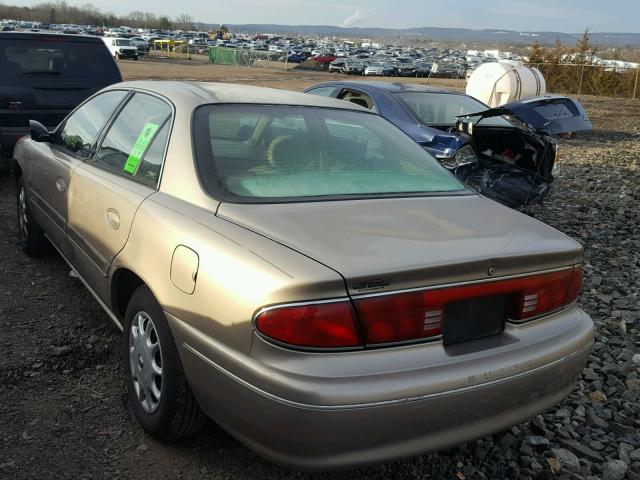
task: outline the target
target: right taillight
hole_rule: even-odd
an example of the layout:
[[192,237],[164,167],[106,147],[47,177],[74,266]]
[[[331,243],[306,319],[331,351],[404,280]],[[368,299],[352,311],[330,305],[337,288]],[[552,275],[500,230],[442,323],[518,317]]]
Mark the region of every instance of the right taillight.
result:
[[556,164],[559,162],[560,162],[561,157],[559,145],[556,143],[554,147],[555,149],[555,153],[554,164]]

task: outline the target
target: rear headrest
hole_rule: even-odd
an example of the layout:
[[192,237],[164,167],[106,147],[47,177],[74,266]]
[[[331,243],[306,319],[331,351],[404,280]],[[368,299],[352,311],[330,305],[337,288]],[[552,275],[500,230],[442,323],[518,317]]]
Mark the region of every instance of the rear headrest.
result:
[[309,139],[306,135],[302,134],[297,136],[287,135],[276,137],[271,143],[268,150],[268,161],[273,168],[284,172],[304,170],[310,168],[318,167],[318,157],[317,153],[311,146]]
[[349,101],[350,102],[368,109],[369,107],[367,103],[364,99],[360,98],[350,98]]

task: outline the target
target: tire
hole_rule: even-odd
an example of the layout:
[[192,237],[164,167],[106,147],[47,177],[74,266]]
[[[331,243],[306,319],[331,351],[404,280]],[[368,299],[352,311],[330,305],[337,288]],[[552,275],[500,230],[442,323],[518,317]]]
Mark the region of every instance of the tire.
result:
[[33,217],[31,213],[27,193],[28,192],[21,176],[17,182],[17,196],[16,194],[17,208],[18,238],[20,245],[25,253],[29,256],[34,257],[40,257],[52,253],[52,246],[42,230]]
[[[207,418],[200,408],[187,382],[175,343],[161,307],[147,286],[143,285],[136,289],[130,300],[126,311],[122,344],[122,361],[129,399],[132,405],[136,419],[145,431],[160,440],[173,440],[195,433],[203,427]],[[147,338],[153,347],[145,347]],[[153,368],[158,366],[161,370],[161,374]],[[136,344],[136,333],[139,339]]]

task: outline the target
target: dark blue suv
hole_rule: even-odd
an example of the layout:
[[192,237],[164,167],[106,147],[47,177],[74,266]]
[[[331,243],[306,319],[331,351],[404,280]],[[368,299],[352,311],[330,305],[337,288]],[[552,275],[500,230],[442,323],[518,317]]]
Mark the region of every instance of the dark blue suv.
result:
[[122,81],[121,73],[101,38],[90,36],[58,34],[46,32],[33,33],[19,32],[0,32],[0,171],[8,169],[13,155],[13,148],[19,138],[29,133],[29,120],[35,120],[50,128],[55,127],[76,107],[94,93],[109,85]]

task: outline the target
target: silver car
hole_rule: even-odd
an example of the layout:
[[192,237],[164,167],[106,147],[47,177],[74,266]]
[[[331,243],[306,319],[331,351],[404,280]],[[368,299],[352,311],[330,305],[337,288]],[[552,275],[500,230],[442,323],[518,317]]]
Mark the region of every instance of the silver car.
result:
[[15,152],[20,240],[27,255],[42,255],[56,248],[122,332],[122,356],[130,400],[141,427],[159,439],[173,439],[199,430],[207,415],[249,447],[273,461],[302,469],[328,469],[387,461],[447,447],[505,429],[554,405],[567,395],[591,351],[593,322],[575,303],[582,285],[582,249],[577,243],[548,226],[469,191],[422,148],[384,118],[341,100],[249,86],[168,82],[120,83],[99,92],[71,113],[53,132],[32,121],[30,138],[19,140]]

